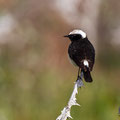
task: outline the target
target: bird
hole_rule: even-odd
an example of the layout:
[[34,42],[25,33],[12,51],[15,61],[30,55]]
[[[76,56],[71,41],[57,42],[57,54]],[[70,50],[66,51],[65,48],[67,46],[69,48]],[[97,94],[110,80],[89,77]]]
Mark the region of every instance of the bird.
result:
[[80,72],[82,72],[85,80],[87,82],[92,82],[93,80],[91,76],[91,72],[93,69],[93,68],[95,61],[95,50],[92,44],[88,39],[87,34],[83,31],[79,29],[76,29],[74,30],[67,35],[66,35],[63,37],[68,37],[69,38],[71,42],[68,48],[68,55],[70,59],[71,63],[79,68],[78,71],[78,77],[80,77]]

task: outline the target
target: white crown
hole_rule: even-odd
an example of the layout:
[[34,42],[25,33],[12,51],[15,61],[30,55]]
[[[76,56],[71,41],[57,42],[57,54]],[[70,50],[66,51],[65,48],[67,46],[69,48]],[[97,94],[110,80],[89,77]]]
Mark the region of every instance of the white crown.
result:
[[86,33],[81,30],[75,29],[77,30],[73,30],[73,31],[69,33],[69,35],[74,34],[79,34],[83,37],[81,38],[86,38]]

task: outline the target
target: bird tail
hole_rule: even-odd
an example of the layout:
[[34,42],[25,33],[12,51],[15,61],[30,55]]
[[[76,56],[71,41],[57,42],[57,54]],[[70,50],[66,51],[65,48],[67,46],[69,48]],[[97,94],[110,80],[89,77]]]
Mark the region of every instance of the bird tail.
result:
[[83,69],[84,78],[86,82],[92,82],[93,81],[91,75],[91,74],[88,68],[87,69],[85,72]]
[[88,60],[84,59],[82,62],[82,66],[83,64],[82,68],[84,69],[82,69],[84,76],[85,81],[88,82],[92,82],[93,81],[91,75],[89,67],[90,67],[89,64]]

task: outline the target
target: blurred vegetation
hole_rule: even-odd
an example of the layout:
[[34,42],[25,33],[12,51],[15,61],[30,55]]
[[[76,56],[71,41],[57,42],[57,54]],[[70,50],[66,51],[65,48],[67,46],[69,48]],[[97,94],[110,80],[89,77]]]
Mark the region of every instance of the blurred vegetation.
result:
[[100,8],[99,17],[100,20],[98,22],[98,49],[99,53],[98,57],[101,65],[105,68],[108,69],[108,68],[115,69],[119,69],[120,67],[120,55],[119,51],[120,51],[119,39],[119,35],[116,35],[120,33],[119,29],[120,25],[119,18],[120,20],[120,15],[118,13],[119,9],[120,11],[119,1],[117,0],[110,0],[108,4],[108,1],[106,0],[104,1],[103,1]]
[[[67,22],[56,9],[51,7],[51,2],[47,0],[43,1],[44,0],[27,0],[26,2],[17,0],[13,0],[9,1],[7,0],[0,3],[0,8],[1,12],[0,17],[0,24],[1,26],[1,21],[7,14],[12,20],[13,18],[14,23],[8,32],[3,34],[0,30],[0,100],[0,120],[52,120],[57,118],[63,108],[67,103],[73,89],[73,84],[76,79],[77,69],[70,64],[67,57],[67,49],[69,41],[63,38],[64,35],[70,31],[73,27],[67,23]],[[116,26],[119,27],[117,15],[118,7],[116,6],[120,2],[111,0],[111,2],[103,1],[100,8],[99,18],[98,25],[98,36],[96,64],[92,73],[93,79],[94,80],[92,84],[84,83],[86,85],[79,90],[79,94],[77,96],[77,100],[81,105],[81,107],[73,107],[71,113],[74,120],[88,120],[118,120],[118,111],[120,104],[120,93],[119,95],[120,87],[120,60],[119,45],[118,47],[110,42],[112,40],[111,27],[115,28]],[[8,25],[4,27],[8,28]]]

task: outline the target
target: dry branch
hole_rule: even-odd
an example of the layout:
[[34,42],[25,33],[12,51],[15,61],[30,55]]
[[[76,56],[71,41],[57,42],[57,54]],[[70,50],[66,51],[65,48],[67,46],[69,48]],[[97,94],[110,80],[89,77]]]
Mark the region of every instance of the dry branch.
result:
[[78,76],[77,82],[76,80],[73,91],[71,96],[68,102],[68,105],[65,107],[64,108],[61,112],[61,113],[56,120],[66,120],[68,118],[72,118],[70,114],[71,107],[74,105],[81,106],[76,102],[77,98],[76,100],[76,95],[78,92],[78,87],[79,89],[82,85],[83,87],[83,80],[82,82],[83,74],[82,72],[79,78]]

